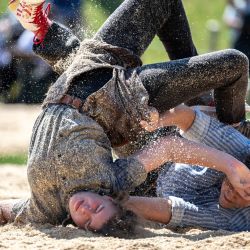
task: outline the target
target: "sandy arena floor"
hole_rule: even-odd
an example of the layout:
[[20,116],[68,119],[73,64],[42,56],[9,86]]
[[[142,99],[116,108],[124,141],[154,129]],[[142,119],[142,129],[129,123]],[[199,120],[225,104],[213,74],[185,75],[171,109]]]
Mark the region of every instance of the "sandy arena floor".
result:
[[[64,228],[60,227],[54,227],[50,225],[45,225],[36,227],[28,225],[24,227],[17,227],[12,224],[0,227],[0,249],[64,249],[76,249],[80,250],[97,249],[129,249],[133,250],[142,249],[199,249],[206,250],[223,249],[227,250],[232,249],[250,249],[250,232],[236,233],[221,231],[206,231],[198,229],[191,229],[181,233],[173,232],[158,226],[159,227],[138,226],[137,232],[129,239],[124,239],[109,237],[104,237],[90,233],[71,227]],[[32,106],[8,105],[9,106],[0,105],[0,152],[9,152],[26,151],[33,122],[40,108]],[[26,167],[5,165],[0,167],[0,199],[4,199],[25,197],[29,195],[29,191],[26,178]]]
[[39,105],[19,105],[21,104],[8,105],[0,104],[0,154],[4,154],[21,153],[19,152],[27,151],[33,125],[36,118],[39,113],[40,109]]

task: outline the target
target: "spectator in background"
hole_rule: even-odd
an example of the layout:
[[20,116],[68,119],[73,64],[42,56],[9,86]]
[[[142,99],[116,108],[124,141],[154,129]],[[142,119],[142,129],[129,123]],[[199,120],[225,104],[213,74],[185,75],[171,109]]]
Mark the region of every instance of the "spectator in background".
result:
[[[5,102],[41,103],[44,98],[48,88],[51,83],[56,81],[57,75],[51,68],[51,67],[33,53],[32,49],[33,41],[33,36],[31,32],[24,30],[11,13],[6,12],[0,19],[0,99]],[[53,10],[51,14],[56,20],[73,30],[78,36],[82,38],[82,16],[81,11],[84,0],[52,0]]]
[[36,55],[35,54],[32,49],[33,43],[33,33],[29,31],[24,30],[16,42],[15,47],[13,54],[15,57],[19,59],[17,64],[18,70],[17,79],[20,86],[20,91],[18,96],[14,101],[20,103],[40,103],[42,102],[49,87],[51,83],[52,83],[56,80],[58,76],[47,63]]
[[100,5],[104,11],[106,15],[109,15],[114,12],[114,10],[124,1],[122,0],[93,0],[95,3]]
[[231,32],[231,41],[232,45],[233,45],[238,36],[243,24],[243,17],[245,10],[247,6],[247,1],[245,0],[227,0],[227,3],[224,11],[223,18],[224,21],[226,25],[230,28]]
[[83,0],[52,0],[51,3],[53,7],[52,10],[52,15],[54,19],[55,20],[68,27],[78,34],[83,33],[81,29],[82,29],[82,22],[83,22],[81,9],[82,9]]
[[33,34],[29,31],[25,31],[16,19],[11,13],[7,12],[1,16],[0,21],[0,93],[1,101],[8,102],[41,103],[50,84],[56,80],[57,74],[52,70],[50,66],[33,53],[32,49],[33,43]]
[[231,46],[236,49],[242,52],[250,59],[250,0],[228,0],[227,5],[225,9],[223,18],[225,22],[231,29]]
[[17,40],[23,30],[21,26],[16,20],[14,16],[6,13],[1,16],[0,21],[0,95],[2,94],[6,95],[6,92],[8,92],[13,82],[16,80],[17,74],[15,65],[15,61],[11,52],[10,49],[11,48],[13,43]]

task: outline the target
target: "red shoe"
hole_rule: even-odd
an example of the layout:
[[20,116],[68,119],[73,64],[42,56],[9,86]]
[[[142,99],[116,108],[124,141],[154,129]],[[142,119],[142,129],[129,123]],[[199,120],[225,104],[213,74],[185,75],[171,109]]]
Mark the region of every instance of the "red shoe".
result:
[[43,7],[45,3],[45,0],[10,0],[9,3],[8,7],[10,10],[16,17],[24,28],[35,33],[34,42],[35,44],[39,44],[42,43],[49,28],[52,22],[48,19],[48,15],[50,10],[50,4],[48,4],[45,11],[44,11]]

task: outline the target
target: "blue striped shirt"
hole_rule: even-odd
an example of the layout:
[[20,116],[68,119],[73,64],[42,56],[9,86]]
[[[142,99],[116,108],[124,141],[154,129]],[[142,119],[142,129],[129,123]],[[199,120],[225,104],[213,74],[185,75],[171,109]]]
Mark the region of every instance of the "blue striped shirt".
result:
[[[175,163],[177,164],[166,164],[166,166],[161,172],[158,179],[157,194],[162,197],[168,197],[172,202],[172,218],[168,227],[172,227],[181,226],[179,227],[195,226],[204,227],[210,229],[221,229],[233,231],[246,231],[250,230],[250,207],[238,209],[223,209],[218,203],[221,185],[224,177],[223,173],[208,168]],[[221,123],[217,120],[206,115],[198,110],[196,110],[196,117],[192,127],[182,136],[193,141],[200,142],[230,154],[244,163],[250,155],[250,140],[231,127]]]

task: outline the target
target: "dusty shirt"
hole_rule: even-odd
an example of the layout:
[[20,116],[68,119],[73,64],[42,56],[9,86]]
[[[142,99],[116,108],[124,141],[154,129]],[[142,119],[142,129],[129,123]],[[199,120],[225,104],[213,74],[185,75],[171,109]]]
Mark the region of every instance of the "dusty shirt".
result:
[[33,133],[30,145],[28,163],[28,179],[31,191],[31,195],[30,199],[17,203],[13,210],[13,217],[16,222],[30,222],[59,224],[65,219],[68,212],[68,202],[71,195],[76,192],[84,190],[93,191],[104,194],[109,194],[121,191],[131,191],[145,180],[147,175],[142,165],[135,159],[130,157],[113,161],[110,142],[102,127],[91,118],[66,105],[61,105],[53,104],[44,109],[37,119],[33,129]]
[[[111,150],[111,146],[119,145],[134,138],[140,132],[139,121],[148,118],[148,94],[133,68],[141,65],[140,59],[129,50],[117,47],[94,40],[86,40],[81,45],[72,63],[49,90],[43,105],[45,109],[38,118],[34,127],[30,147],[28,166],[28,179],[32,193],[31,198],[16,205],[13,210],[15,220],[23,222],[28,221],[57,224],[61,223],[68,213],[68,202],[70,195],[79,190],[91,190],[108,194],[123,191],[132,191],[146,179],[147,175],[142,165],[137,161],[130,157],[113,161]],[[113,78],[99,90],[88,97],[84,104],[82,113],[66,105],[58,104],[60,100],[68,91],[74,79],[85,73],[97,68],[108,68],[113,70]]]
[[138,134],[142,131],[139,125],[140,120],[147,120],[149,115],[148,104],[148,94],[137,74],[135,68],[141,65],[141,61],[139,57],[135,55],[130,50],[118,47],[102,42],[94,40],[85,40],[81,45],[72,63],[64,73],[59,78],[56,83],[52,85],[47,94],[44,104],[45,107],[48,103],[58,103],[61,99],[68,91],[74,79],[92,70],[100,68],[109,68],[113,69],[113,76],[109,82],[105,84],[102,88],[91,95],[87,98],[83,107],[85,112],[99,123],[107,134],[111,142],[112,146],[120,145],[130,140],[134,140]]

